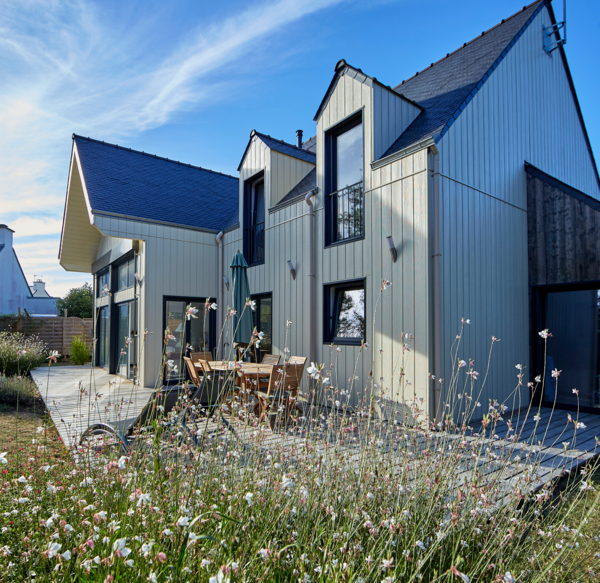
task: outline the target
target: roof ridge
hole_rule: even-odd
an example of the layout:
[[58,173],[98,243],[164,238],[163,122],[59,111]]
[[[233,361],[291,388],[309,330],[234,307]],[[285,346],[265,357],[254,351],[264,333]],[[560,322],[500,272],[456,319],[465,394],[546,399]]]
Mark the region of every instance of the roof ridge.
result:
[[[303,148],[299,148],[298,146],[273,137],[269,135],[263,133],[256,130],[253,130],[254,135],[262,136],[274,141],[285,145],[291,147],[304,153],[307,153],[316,156],[315,153]],[[309,140],[311,139],[313,138],[309,138]],[[315,137],[317,136],[312,136]]]
[[234,179],[237,181],[239,178],[234,176],[202,167],[170,159],[164,157],[125,147],[88,137],[83,136],[73,133],[71,137],[89,141],[116,148],[122,150],[139,154],[155,159],[171,162],[171,163],[196,169]]
[[393,91],[399,93],[398,89],[405,83],[413,79],[422,73],[430,69],[439,63],[462,50],[483,36],[503,25],[510,20],[514,18],[529,8],[536,4],[544,2],[546,0],[535,0],[517,12],[508,17],[501,20],[501,22],[486,30],[476,37],[464,43],[463,45],[452,52],[446,54],[446,56],[439,59],[410,77],[404,80],[399,84],[393,87]]

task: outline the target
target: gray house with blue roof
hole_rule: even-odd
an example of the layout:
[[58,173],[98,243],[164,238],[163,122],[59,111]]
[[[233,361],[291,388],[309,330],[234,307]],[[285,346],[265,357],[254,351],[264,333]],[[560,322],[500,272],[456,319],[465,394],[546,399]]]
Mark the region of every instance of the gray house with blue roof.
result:
[[[556,330],[546,356],[562,373],[560,389],[548,382],[545,393],[533,397],[572,407],[571,388],[578,387],[581,406],[600,407],[598,320],[600,269],[597,229],[600,225],[600,180],[551,5],[547,0],[537,0],[397,86],[387,85],[341,60],[315,114],[316,136],[304,142],[300,131],[292,144],[253,130],[235,176],[228,176],[75,135],[59,260],[65,268],[95,273],[98,319],[98,364],[152,386],[157,376],[165,327],[177,331],[170,352],[176,356],[187,346],[223,352],[232,345],[227,331],[219,342],[223,308],[232,304],[226,278],[230,258],[241,249],[249,265],[248,277],[257,308],[255,323],[265,334],[262,351],[306,356],[329,367],[333,384],[358,404],[371,384],[388,415],[404,400],[416,398],[429,416],[441,419],[457,359],[474,360],[476,401],[499,401],[512,408],[530,400],[527,377],[543,373],[539,329]],[[185,321],[182,308],[191,303],[202,304],[205,298],[216,299],[221,309],[208,320]],[[126,365],[118,364],[121,338],[131,337]],[[490,371],[483,385],[492,337],[503,341],[494,343]],[[520,386],[515,365],[526,367]],[[458,354],[452,347],[463,329]],[[393,283],[381,293],[383,279]]]

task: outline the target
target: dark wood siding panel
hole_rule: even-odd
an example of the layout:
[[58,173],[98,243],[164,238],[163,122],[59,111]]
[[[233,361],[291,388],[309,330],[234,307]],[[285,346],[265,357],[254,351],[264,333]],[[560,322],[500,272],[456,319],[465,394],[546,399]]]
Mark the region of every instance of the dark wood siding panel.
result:
[[600,228],[600,211],[573,196],[558,186],[549,184],[540,178],[528,173],[527,178],[528,217],[529,285],[564,284],[600,280],[600,266],[598,249]]

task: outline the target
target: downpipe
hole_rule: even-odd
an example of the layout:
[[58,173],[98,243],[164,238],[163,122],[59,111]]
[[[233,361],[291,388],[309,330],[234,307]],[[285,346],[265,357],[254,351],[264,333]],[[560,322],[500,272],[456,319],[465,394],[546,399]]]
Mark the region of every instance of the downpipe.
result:
[[[217,329],[219,336],[223,325],[224,302],[223,287],[223,240],[224,232],[220,231],[216,237],[216,243],[218,247],[218,296],[217,305],[218,303],[217,318],[218,324]],[[222,345],[220,342],[217,348],[217,360],[222,359]]]
[[440,234],[441,226],[441,185],[439,168],[440,158],[437,148],[430,148],[430,184],[432,188],[432,195],[431,199],[432,211],[430,215],[432,219],[430,226],[431,230],[430,240],[431,248],[431,276],[432,280],[431,309],[432,324],[430,328],[432,336],[431,344],[433,369],[435,376],[432,389],[432,406],[430,410],[436,425],[443,422],[443,385],[440,381],[442,372],[442,360],[441,347],[442,343],[441,308],[441,238]]
[[[311,200],[317,193],[318,189],[316,188],[306,193],[305,201],[308,206],[309,228],[308,234],[309,242],[309,267],[308,271],[309,285],[309,308],[308,313],[310,314],[309,321],[309,362],[316,362],[316,340],[315,319],[314,315],[316,306],[315,297],[316,292],[315,269],[314,221],[315,219],[313,201]],[[309,382],[309,387],[312,392],[314,387],[314,383],[311,379]]]

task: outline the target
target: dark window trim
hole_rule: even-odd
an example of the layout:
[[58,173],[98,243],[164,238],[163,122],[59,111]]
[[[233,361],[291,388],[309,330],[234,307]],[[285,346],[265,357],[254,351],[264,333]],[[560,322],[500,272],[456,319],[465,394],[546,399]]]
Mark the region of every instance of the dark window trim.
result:
[[118,260],[111,264],[113,270],[111,273],[111,284],[114,283],[111,287],[111,292],[114,293],[124,291],[135,287],[135,277],[132,285],[126,287],[121,289],[117,289],[118,287],[118,267],[128,262],[133,259],[134,263],[134,274],[136,271],[136,261],[135,252],[136,251],[132,250],[120,257]]
[[244,255],[249,267],[265,264],[264,254],[262,260],[258,261],[254,259],[253,255],[250,250],[250,244],[247,235],[247,230],[253,226],[250,215],[251,207],[249,199],[252,193],[253,186],[262,181],[264,185],[263,191],[265,210],[265,221],[266,217],[267,202],[266,199],[266,190],[265,171],[261,170],[244,181],[243,212],[243,243]]
[[94,282],[95,286],[94,297],[97,299],[102,297],[101,295],[102,287],[98,285],[99,283],[98,279],[104,275],[104,274],[108,274],[109,284],[108,283],[109,292],[111,289],[112,280],[111,277],[111,266],[109,265],[92,274],[94,275]]
[[[108,305],[95,307],[96,316],[94,326],[95,324],[95,329],[94,338],[96,339],[95,352],[94,357],[95,355],[94,365],[110,372],[111,358],[111,320],[112,304],[109,303]],[[107,353],[108,361],[105,366],[99,366],[100,356],[100,349],[101,345],[100,340],[100,311],[106,309],[108,313],[108,355]]]
[[[530,344],[531,356],[530,373],[532,380],[537,374],[544,375],[544,355],[543,344],[538,333],[543,329],[546,318],[545,309],[545,296],[549,293],[555,293],[573,291],[580,291],[600,289],[600,280],[593,280],[584,282],[534,285],[530,287],[531,293],[531,309]],[[545,400],[543,393],[539,390],[536,396],[530,388],[530,400],[533,404],[568,411],[579,411],[583,413],[589,413],[600,414],[600,408],[583,405],[576,405]]]
[[[251,300],[257,301],[258,305],[255,313],[259,315],[260,309],[260,303],[262,299],[270,299],[271,301],[271,352],[273,348],[273,339],[272,335],[273,329],[273,296],[272,292],[261,292],[263,293],[251,294]],[[257,353],[257,362],[260,362],[262,359],[262,351],[260,348],[256,351]],[[256,318],[257,327],[257,332],[261,332],[260,325],[260,318]]]
[[[349,238],[339,241],[334,238],[334,232],[333,221],[338,212],[335,208],[335,199],[329,195],[338,191],[336,181],[336,138],[347,131],[360,124],[362,125],[363,165],[366,158],[365,153],[364,106],[363,107],[332,126],[325,131],[325,146],[324,150],[325,178],[324,206],[325,214],[325,248],[336,245],[344,244],[365,238],[364,228],[361,236]],[[363,186],[365,172],[363,166]]]
[[[366,312],[367,302],[367,278],[357,278],[359,279],[346,280],[328,283],[323,285],[323,345],[338,345],[359,346],[366,341],[367,325],[367,316]],[[362,339],[354,338],[341,338],[333,336],[333,325],[331,309],[330,295],[332,290],[348,288],[356,288],[361,286],[364,291],[365,325],[365,333]]]
[[[164,339],[167,324],[166,301],[180,301],[188,305],[192,302],[198,302],[202,304],[206,302],[207,297],[191,296],[183,296],[163,295],[162,304],[162,334]],[[209,333],[208,340],[210,351],[214,354],[217,339],[216,324],[217,322],[215,310],[210,310],[208,314]],[[189,380],[189,374],[183,362],[181,366],[184,372],[184,376],[180,375],[179,379],[172,379],[168,381],[163,378],[164,385],[176,385],[178,381]],[[186,324],[186,332],[185,344],[189,344],[190,327]],[[201,309],[197,318],[204,318],[204,314]],[[163,354],[159,355],[162,361]],[[182,355],[187,357],[187,354]]]
[[[119,375],[120,349],[120,339],[118,335],[119,329],[119,315],[120,307],[128,303],[128,322],[131,310],[133,310],[136,324],[136,328],[139,328],[139,316],[137,299],[133,298],[128,300],[117,303],[112,302],[109,314],[110,320],[109,349],[110,373],[128,379],[128,376]],[[137,338],[139,338],[139,330],[134,330],[133,336],[130,329],[129,335],[133,341],[134,350],[137,350]],[[137,365],[139,372],[139,361]]]

